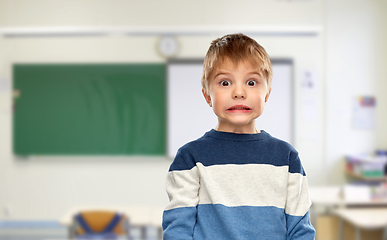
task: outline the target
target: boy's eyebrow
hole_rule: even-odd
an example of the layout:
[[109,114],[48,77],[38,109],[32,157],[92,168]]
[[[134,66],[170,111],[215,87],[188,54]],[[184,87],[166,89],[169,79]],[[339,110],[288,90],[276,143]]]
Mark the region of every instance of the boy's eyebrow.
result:
[[230,72],[224,71],[220,71],[214,75],[214,79],[215,78],[220,75],[225,75],[230,74]]
[[[220,70],[219,72],[214,75],[214,79],[215,78],[220,75],[224,75],[222,74],[226,75],[231,73],[223,70]],[[262,76],[261,72],[259,71],[251,71],[253,72],[248,72],[249,75],[251,75],[255,74],[261,76]]]
[[253,74],[257,74],[259,77],[263,78],[263,76],[262,72],[258,71],[259,72],[253,72]]
[[261,72],[257,71],[253,71],[248,73],[249,74],[256,74],[260,76],[261,76]]

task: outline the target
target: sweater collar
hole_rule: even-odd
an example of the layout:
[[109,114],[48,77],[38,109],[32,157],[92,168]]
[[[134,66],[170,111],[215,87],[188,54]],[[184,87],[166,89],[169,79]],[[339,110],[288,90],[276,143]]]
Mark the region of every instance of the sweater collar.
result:
[[260,133],[250,134],[235,133],[218,131],[213,129],[212,129],[205,134],[206,136],[218,139],[230,140],[243,141],[251,141],[262,140],[269,137],[270,135],[266,132],[263,130],[259,130],[261,131]]

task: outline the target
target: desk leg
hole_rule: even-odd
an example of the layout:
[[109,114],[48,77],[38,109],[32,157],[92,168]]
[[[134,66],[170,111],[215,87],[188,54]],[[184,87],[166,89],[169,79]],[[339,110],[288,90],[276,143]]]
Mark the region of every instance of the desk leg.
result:
[[343,230],[344,221],[341,217],[339,220],[339,232],[338,230],[339,234],[339,240],[343,240],[344,239],[343,236],[344,233]]
[[72,233],[72,227],[70,226],[68,226],[67,229],[68,238],[71,239],[75,238],[74,237]]
[[315,209],[313,203],[309,210],[310,214],[310,218],[312,226],[316,226],[316,222]]
[[147,238],[147,226],[146,225],[142,225],[141,228],[141,234],[140,239],[142,240],[146,240]]
[[157,231],[158,231],[158,239],[161,240],[163,239],[163,228],[161,227],[159,227]]
[[356,240],[361,240],[361,235],[360,228],[358,227],[356,227]]
[[74,239],[75,237],[75,227],[73,223],[72,224],[68,226],[68,238],[70,239]]
[[387,240],[387,225],[384,229],[383,234],[383,240]]

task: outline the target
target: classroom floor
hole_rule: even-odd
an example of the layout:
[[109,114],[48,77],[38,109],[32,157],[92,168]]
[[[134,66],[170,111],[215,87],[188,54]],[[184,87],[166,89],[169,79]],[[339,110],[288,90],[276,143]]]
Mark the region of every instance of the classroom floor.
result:
[[[58,227],[56,228],[12,228],[0,229],[0,240],[68,240],[67,228],[63,227]],[[157,240],[157,230],[150,228],[146,230],[148,236],[146,240]],[[131,234],[132,240],[140,240],[140,229],[132,229]]]

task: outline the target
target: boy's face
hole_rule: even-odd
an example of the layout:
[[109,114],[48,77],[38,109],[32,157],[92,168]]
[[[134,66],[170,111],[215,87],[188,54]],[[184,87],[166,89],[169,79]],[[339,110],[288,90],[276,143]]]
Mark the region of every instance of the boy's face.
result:
[[241,62],[238,65],[227,59],[214,69],[209,79],[208,90],[208,95],[203,89],[203,94],[207,102],[218,118],[218,125],[216,130],[220,131],[240,133],[256,133],[255,121],[262,113],[271,91],[266,81],[259,73],[257,68],[247,61]]

